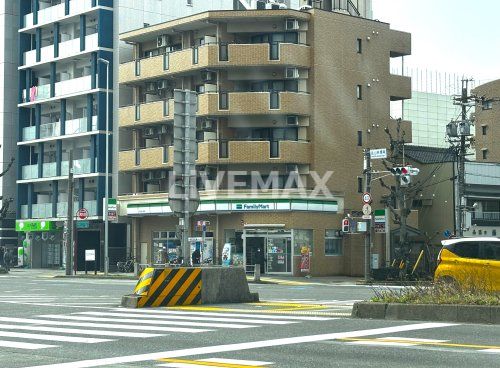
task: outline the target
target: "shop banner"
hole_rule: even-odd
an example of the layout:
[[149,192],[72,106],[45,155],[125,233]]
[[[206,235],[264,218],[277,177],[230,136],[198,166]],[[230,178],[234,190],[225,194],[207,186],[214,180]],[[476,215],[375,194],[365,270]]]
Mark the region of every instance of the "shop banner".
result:
[[301,248],[301,255],[300,270],[302,273],[306,273],[310,272],[310,264],[311,254],[310,249],[308,246],[304,246],[302,247]]
[[222,265],[228,267],[231,263],[231,244],[229,243],[225,243],[222,252]]

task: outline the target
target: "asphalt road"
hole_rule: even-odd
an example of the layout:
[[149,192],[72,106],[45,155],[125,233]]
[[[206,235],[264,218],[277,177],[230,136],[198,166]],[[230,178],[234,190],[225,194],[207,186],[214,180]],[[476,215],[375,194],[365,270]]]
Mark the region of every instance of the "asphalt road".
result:
[[258,291],[263,302],[256,304],[241,304],[182,308],[127,310],[119,307],[121,295],[130,293],[135,284],[134,280],[72,279],[53,278],[43,272],[15,271],[8,275],[0,275],[0,367],[47,367],[70,368],[107,366],[112,367],[223,367],[227,368],[258,367],[436,367],[496,367],[500,359],[500,330],[498,326],[399,321],[357,320],[349,318],[352,301],[366,299],[373,295],[372,288],[346,282],[334,284],[291,282],[275,285],[260,284],[251,286],[252,291]]

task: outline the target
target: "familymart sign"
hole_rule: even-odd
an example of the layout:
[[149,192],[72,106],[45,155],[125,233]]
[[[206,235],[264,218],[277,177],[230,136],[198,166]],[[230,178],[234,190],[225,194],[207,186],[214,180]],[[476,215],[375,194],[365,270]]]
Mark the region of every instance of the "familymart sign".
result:
[[[287,211],[304,211],[327,212],[334,213],[338,212],[338,202],[334,201],[291,199],[281,199],[257,200],[242,199],[238,200],[201,200],[197,213],[218,212],[254,212]],[[173,213],[167,203],[153,203],[127,204],[127,215],[155,215],[168,214]]]

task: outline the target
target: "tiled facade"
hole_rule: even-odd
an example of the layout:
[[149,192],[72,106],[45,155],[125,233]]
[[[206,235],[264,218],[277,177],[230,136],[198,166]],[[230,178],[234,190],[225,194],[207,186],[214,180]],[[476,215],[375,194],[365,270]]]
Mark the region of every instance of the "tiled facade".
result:
[[484,97],[484,101],[476,105],[475,139],[476,159],[479,162],[500,162],[500,151],[498,139],[500,135],[500,104],[499,100],[500,96],[500,80],[496,80],[491,82],[480,85],[473,90],[476,95]]
[[[266,272],[300,274],[300,252],[303,246],[312,250],[311,273],[317,275],[360,275],[363,271],[363,236],[357,235],[339,236],[341,221],[347,214],[361,209],[358,177],[362,175],[363,149],[387,147],[386,127],[395,135],[396,124],[389,116],[389,101],[411,98],[410,78],[389,74],[389,58],[409,55],[410,49],[410,34],[391,30],[387,24],[342,14],[317,10],[302,12],[288,10],[226,11],[209,12],[122,34],[121,39],[134,45],[134,58],[121,61],[119,80],[129,99],[123,101],[120,111],[120,179],[133,193],[122,191],[119,197],[119,213],[132,224],[132,247],[138,259],[145,264],[161,261],[160,247],[175,247],[175,226],[178,222],[168,207],[168,172],[171,168],[172,111],[169,107],[174,87],[198,91],[197,134],[198,146],[196,163],[198,171],[209,174],[209,182],[219,173],[235,171],[256,171],[266,176],[275,171],[280,175],[280,187],[273,191],[249,191],[249,177],[244,177],[244,188],[230,190],[226,173],[219,188],[200,187],[200,205],[191,225],[194,234],[199,234],[196,221],[211,221],[207,229],[214,244],[214,260],[220,264],[223,245],[231,244],[237,265],[240,260],[252,265],[256,247],[262,247],[266,254]],[[376,234],[372,252],[379,254],[379,266],[387,263],[384,236]],[[332,177],[325,183],[329,193],[315,193],[315,171],[320,179],[332,171]],[[293,173],[302,182],[298,187],[288,188],[284,183]],[[157,36],[168,35],[166,47],[155,51]],[[382,189],[378,185],[374,189],[374,204],[378,209]],[[410,122],[402,122],[406,141],[411,141]]]

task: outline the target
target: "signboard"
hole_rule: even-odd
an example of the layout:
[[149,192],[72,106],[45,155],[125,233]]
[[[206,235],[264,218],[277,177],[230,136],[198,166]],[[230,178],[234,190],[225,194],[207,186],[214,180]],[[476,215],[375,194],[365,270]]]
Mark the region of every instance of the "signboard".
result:
[[358,221],[360,222],[357,222],[357,227],[356,231],[359,232],[366,232],[367,230],[367,223],[362,221]]
[[370,152],[370,158],[373,159],[383,159],[387,158],[387,150],[386,148],[382,148],[380,149],[371,149]]
[[302,273],[306,273],[310,272],[310,263],[311,255],[310,248],[307,246],[302,246],[301,249],[301,253],[300,270]]
[[367,215],[363,215],[362,218],[364,220],[371,220],[372,218],[373,217],[369,214]]
[[116,198],[108,198],[108,213],[107,215],[108,221],[117,221],[117,202]]
[[222,252],[222,265],[228,267],[231,263],[231,243],[225,243]]
[[85,261],[95,261],[95,249],[86,249],[85,252]]
[[18,247],[18,258],[17,256],[18,264],[16,264],[20,267],[24,266],[24,247]]
[[375,210],[374,213],[374,232],[377,233],[385,233],[387,232],[386,221],[386,214],[384,209],[380,209],[382,210]]
[[362,196],[362,200],[364,204],[368,204],[371,203],[372,199],[371,194],[367,192],[364,192]]
[[90,226],[90,222],[87,220],[79,220],[81,221],[76,221],[76,228],[79,229],[88,229]]
[[86,220],[88,217],[89,213],[87,209],[86,208],[82,208],[77,211],[77,215],[78,219],[82,220]]
[[270,206],[272,205],[268,203],[235,203],[234,206],[235,210],[240,211],[265,211],[274,210],[274,206]]
[[45,231],[55,230],[57,228],[56,226],[56,222],[54,221],[46,221],[26,220],[16,220],[16,231],[21,232]]

